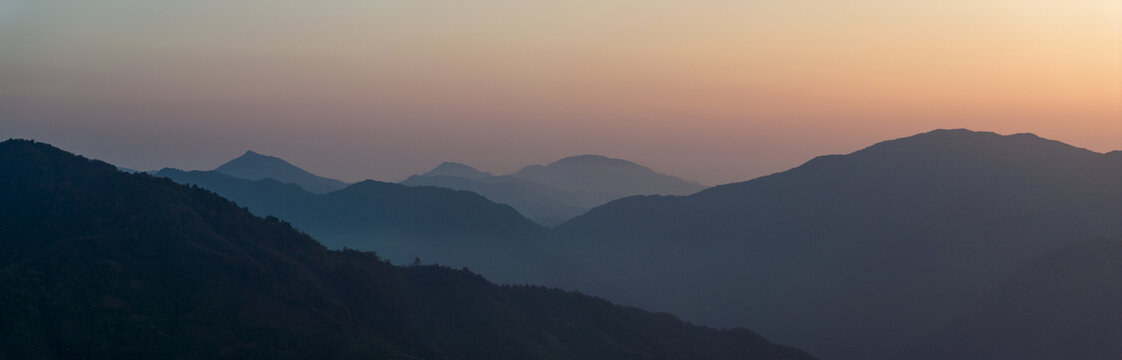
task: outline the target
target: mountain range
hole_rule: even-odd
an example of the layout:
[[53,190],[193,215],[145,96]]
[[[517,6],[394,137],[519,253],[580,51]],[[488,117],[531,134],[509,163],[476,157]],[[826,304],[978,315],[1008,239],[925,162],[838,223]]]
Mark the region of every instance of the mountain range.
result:
[[459,163],[445,162],[426,173],[412,176],[401,183],[414,186],[435,186],[476,192],[494,201],[510,205],[527,217],[545,226],[553,226],[607,202],[628,196],[656,194],[671,195],[684,195],[700,191],[704,186],[672,176],[658,173],[646,167],[629,161],[596,155],[581,155],[562,159],[546,165],[530,165],[512,174],[496,176]]
[[1028,134],[1004,135],[964,130],[939,130],[880,143],[850,154],[821,156],[791,170],[744,182],[717,186],[689,196],[635,196],[614,201],[553,228],[550,251],[570,259],[604,286],[566,284],[604,297],[636,299],[642,307],[673,312],[700,323],[721,326],[734,324],[752,327],[779,341],[794,344],[829,359],[894,358],[910,344],[941,327],[1000,282],[1037,257],[1074,240],[1121,235],[1122,226],[1122,155],[1116,152],[1101,154]]
[[[535,215],[538,223],[555,224],[586,211],[591,205],[626,194],[603,195],[594,187],[571,184],[567,190],[510,176],[495,176],[461,164],[446,162],[426,174],[414,176],[400,185],[368,180],[325,193],[310,192],[307,179],[322,179],[281,159],[250,152],[211,171],[185,171],[167,168],[151,173],[184,184],[201,186],[234,201],[260,216],[276,216],[311,234],[332,249],[374,250],[397,263],[407,263],[416,259],[458,267],[467,266],[503,283],[560,283],[561,279],[577,277],[579,272],[541,249],[545,229],[522,215]],[[676,185],[681,192],[695,189],[694,184],[661,174],[627,161],[596,156],[581,156],[561,160],[544,168],[562,178],[585,172],[603,172],[602,178],[616,188],[623,188],[629,180],[640,189],[672,191]],[[268,174],[289,174],[280,178],[272,178]]]
[[374,253],[351,250],[331,251],[276,217],[260,218],[209,191],[144,174],[127,174],[108,164],[79,157],[42,143],[11,139],[0,144],[0,224],[5,247],[0,262],[0,358],[269,358],[497,359],[811,359],[805,352],[773,344],[747,329],[717,330],[693,326],[667,314],[651,313],[575,293],[536,287],[499,287],[468,271],[434,266],[397,267],[384,262]]
[[[721,185],[683,196],[642,195],[613,200],[550,228],[539,226],[498,201],[497,190],[488,196],[431,187],[367,182],[395,196],[363,196],[363,186],[346,195],[316,194],[273,180],[248,181],[211,172],[162,174],[183,182],[206,187],[261,215],[275,215],[328,244],[374,250],[400,264],[414,257],[455,266],[466,266],[500,282],[559,286],[658,311],[667,311],[708,326],[748,326],[775,340],[830,359],[939,358],[938,353],[957,358],[1009,358],[1032,352],[1040,358],[1096,358],[1097,354],[1122,355],[1109,345],[1122,330],[1121,322],[1101,322],[1122,311],[1122,302],[1110,301],[1119,283],[1104,275],[1093,282],[1068,283],[1055,277],[1072,270],[1069,280],[1109,270],[1117,256],[1106,246],[1077,245],[1122,236],[1122,151],[1098,153],[1028,134],[1003,135],[959,129],[935,131],[878,143],[850,154],[820,156],[790,170],[739,183]],[[421,186],[420,180],[456,181],[481,190],[498,182],[506,192],[523,187],[509,197],[545,192],[573,200],[593,188],[512,175],[497,176],[459,164],[447,163],[404,183]],[[1063,323],[1064,332],[1027,332]],[[1028,341],[1041,347],[1013,348]],[[1106,300],[1077,301],[1094,295]],[[1072,269],[1080,263],[1098,268]],[[1058,298],[1067,292],[1084,295]],[[1081,353],[1062,349],[1087,348]],[[984,335],[995,330],[1007,335]]]
[[[495,202],[510,205],[523,215],[542,225],[553,226],[581,214],[594,207],[616,199],[632,195],[651,194],[684,195],[704,189],[701,185],[668,175],[664,175],[629,161],[594,155],[582,155],[562,159],[545,166],[531,165],[513,174],[497,176],[459,163],[445,162],[426,173],[409,177],[401,184],[413,186],[430,186],[475,192]],[[271,179],[284,183],[293,183],[311,193],[324,194],[345,188],[348,184],[339,180],[322,177],[302,169],[280,158],[249,151],[218,167],[212,171],[242,179],[253,180]],[[136,172],[122,167],[123,171]]]

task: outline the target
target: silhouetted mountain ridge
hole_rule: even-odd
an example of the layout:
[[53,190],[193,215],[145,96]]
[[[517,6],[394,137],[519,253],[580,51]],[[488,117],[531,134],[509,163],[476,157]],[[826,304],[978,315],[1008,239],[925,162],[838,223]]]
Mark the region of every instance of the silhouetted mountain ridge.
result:
[[495,176],[458,163],[445,162],[425,174],[412,176],[401,183],[416,186],[435,186],[476,192],[493,201],[509,204],[527,217],[541,224],[549,226],[558,224],[590,209],[616,199],[637,194],[684,194],[696,192],[704,187],[697,184],[667,175],[660,174],[633,162],[596,155],[581,155],[561,159],[546,166],[530,165],[511,175]]
[[661,174],[641,165],[625,160],[596,155],[580,155],[561,159],[547,165],[530,165],[509,176],[540,183],[572,191],[589,192],[614,195],[618,197],[639,194],[654,194],[685,195],[701,190],[704,186],[672,176]]

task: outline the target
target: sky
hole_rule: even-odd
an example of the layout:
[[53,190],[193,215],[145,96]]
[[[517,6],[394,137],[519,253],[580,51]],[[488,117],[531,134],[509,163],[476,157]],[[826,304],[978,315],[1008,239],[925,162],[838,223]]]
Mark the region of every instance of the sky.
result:
[[396,182],[446,161],[462,162],[498,174],[579,154],[598,154],[632,160],[660,171],[711,185],[741,181],[794,167],[818,155],[851,152],[880,141],[941,128],[966,128],[1006,134],[1028,132],[1100,152],[1122,149],[1122,2],[1116,0],[772,1],[263,1],[72,1],[0,0],[0,138],[31,138],[132,169],[210,169],[249,150],[281,157],[320,175],[354,181],[369,178]]

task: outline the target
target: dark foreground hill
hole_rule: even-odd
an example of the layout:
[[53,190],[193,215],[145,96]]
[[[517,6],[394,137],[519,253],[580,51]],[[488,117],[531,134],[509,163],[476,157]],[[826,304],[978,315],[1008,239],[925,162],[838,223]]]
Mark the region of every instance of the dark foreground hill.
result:
[[290,183],[295,184],[312,193],[325,193],[345,188],[347,184],[339,180],[322,177],[309,172],[277,157],[260,154],[252,151],[248,151],[242,155],[218,167],[214,171],[236,177],[251,180],[273,179],[283,183]]
[[924,359],[958,359],[962,360],[1011,358],[1024,360],[1069,359],[1117,359],[1122,357],[1122,238],[1101,238],[1072,243],[1039,257],[1004,281],[953,321],[905,353],[899,358]]
[[703,324],[747,326],[830,359],[890,358],[904,346],[944,324],[996,284],[1038,256],[1071,240],[1122,236],[1122,155],[1097,153],[1028,134],[1004,135],[963,130],[941,130],[880,143],[848,155],[821,156],[793,169],[746,182],[717,186],[686,197],[636,196],[612,202],[556,227],[555,252],[566,253],[607,286],[596,290],[593,285],[569,285],[604,297],[638,299],[642,307],[670,311]]
[[574,293],[531,287],[500,287],[469,272],[430,266],[396,267],[381,261],[372,253],[330,250],[275,218],[261,219],[211,192],[143,174],[124,174],[107,164],[75,156],[44,144],[12,140],[0,144],[0,224],[5,249],[0,259],[0,358],[272,358],[494,359],[810,359],[800,351],[770,343],[745,329],[719,331],[690,325],[669,315],[649,313]]

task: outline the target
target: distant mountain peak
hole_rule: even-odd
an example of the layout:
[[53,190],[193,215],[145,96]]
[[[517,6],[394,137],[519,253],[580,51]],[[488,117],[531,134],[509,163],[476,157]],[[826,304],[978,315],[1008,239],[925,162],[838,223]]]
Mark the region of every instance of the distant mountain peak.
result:
[[285,183],[292,183],[298,185],[308,191],[315,193],[326,193],[344,188],[347,184],[338,180],[321,177],[306,171],[278,157],[261,154],[248,149],[244,154],[214,169],[217,172],[236,177],[251,180],[273,179]]
[[699,184],[668,175],[660,174],[646,167],[631,161],[594,154],[584,154],[561,159],[544,166],[540,165],[527,166],[510,176],[540,183],[571,191],[610,194],[620,197],[639,194],[656,194],[679,195],[689,194],[705,188]]
[[491,177],[491,173],[478,170],[470,166],[460,163],[445,161],[440,164],[428,172],[421,175],[428,176],[452,176],[473,179],[481,179]]
[[231,167],[236,166],[240,162],[252,161],[257,162],[265,161],[276,162],[272,165],[281,166],[288,166],[295,167],[295,166],[280,158],[256,152],[252,150],[246,150],[243,154],[227,162],[215,169],[216,170],[223,167]]
[[366,190],[367,189],[377,189],[389,187],[394,187],[400,185],[395,183],[390,183],[368,179],[351,184],[343,189],[350,191],[357,191],[360,189]]
[[584,154],[563,158],[548,165],[549,166],[583,165],[593,165],[620,166],[644,167],[636,163],[627,160],[592,154]]
[[584,161],[607,160],[622,160],[618,159],[596,154],[584,154],[582,155],[578,155],[570,156],[559,160],[556,162],[569,161]]
[[274,159],[284,161],[278,157],[267,155],[250,150],[246,150],[242,155],[235,159]]

